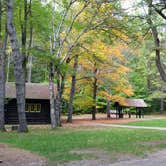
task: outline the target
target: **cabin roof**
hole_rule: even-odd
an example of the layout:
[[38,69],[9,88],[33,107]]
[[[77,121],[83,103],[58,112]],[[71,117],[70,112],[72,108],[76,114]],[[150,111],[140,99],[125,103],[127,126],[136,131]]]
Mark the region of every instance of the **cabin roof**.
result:
[[[51,98],[49,96],[49,86],[47,82],[47,84],[45,83],[26,83],[26,99],[47,99]],[[11,83],[6,83],[6,98],[16,98],[16,92],[15,83],[13,83],[9,82]],[[54,88],[54,94],[56,94],[56,88]]]
[[121,103],[122,106],[131,107],[147,107],[147,105],[143,99],[125,99],[125,101],[122,105]]

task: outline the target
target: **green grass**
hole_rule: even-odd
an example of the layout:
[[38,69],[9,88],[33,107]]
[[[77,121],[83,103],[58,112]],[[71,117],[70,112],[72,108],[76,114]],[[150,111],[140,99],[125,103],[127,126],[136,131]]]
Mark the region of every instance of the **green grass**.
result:
[[108,129],[99,129],[95,128],[87,129],[83,128],[75,129],[70,128],[70,129],[61,128],[56,130],[47,129],[45,128],[41,129],[34,128],[30,128],[30,133],[20,134],[14,132],[0,133],[0,143],[7,143],[20,148],[26,149],[46,157],[50,160],[55,162],[62,162],[72,160],[77,160],[88,157],[85,153],[84,155],[72,154],[69,152],[72,150],[85,149],[92,148],[96,148],[108,151],[112,155],[124,154],[140,155],[144,155],[148,151],[153,150],[157,148],[165,148],[166,144],[159,145],[139,144],[139,142],[146,142],[151,141],[166,140],[166,131],[159,131],[136,129],[138,130],[132,129],[122,129],[118,128]]
[[140,126],[157,127],[166,127],[166,119],[156,119],[152,120],[144,120],[133,122],[131,122],[127,123],[127,125]]

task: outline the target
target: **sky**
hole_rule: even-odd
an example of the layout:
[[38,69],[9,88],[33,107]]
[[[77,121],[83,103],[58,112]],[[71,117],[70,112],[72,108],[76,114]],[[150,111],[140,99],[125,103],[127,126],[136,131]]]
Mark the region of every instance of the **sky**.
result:
[[132,14],[132,15],[136,13],[145,13],[146,9],[147,8],[139,7],[138,6],[138,2],[139,4],[140,0],[121,0],[121,4],[123,9],[125,9],[125,10],[128,14]]

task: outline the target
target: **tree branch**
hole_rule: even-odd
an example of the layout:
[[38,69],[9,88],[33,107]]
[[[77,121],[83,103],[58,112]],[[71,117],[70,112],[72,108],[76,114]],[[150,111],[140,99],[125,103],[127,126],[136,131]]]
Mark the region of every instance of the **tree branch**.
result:
[[84,6],[82,7],[80,11],[78,11],[78,13],[74,16],[70,25],[68,29],[67,29],[65,34],[67,35],[65,37],[60,44],[60,46],[58,50],[57,55],[59,57],[61,53],[63,46],[64,42],[68,39],[67,38],[69,35],[72,29],[75,22],[78,17],[84,10],[89,4],[91,2],[87,1],[89,2],[86,2]]

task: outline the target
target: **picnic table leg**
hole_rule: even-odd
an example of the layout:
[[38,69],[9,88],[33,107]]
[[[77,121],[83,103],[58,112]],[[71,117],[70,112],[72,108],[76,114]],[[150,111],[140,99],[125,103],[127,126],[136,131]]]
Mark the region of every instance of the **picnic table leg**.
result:
[[138,107],[136,107],[136,118],[140,118],[140,111]]
[[139,118],[141,118],[142,112],[140,108],[139,109]]
[[129,118],[131,118],[131,113],[129,111],[128,116],[129,114]]
[[144,112],[142,110],[142,118],[144,118]]

